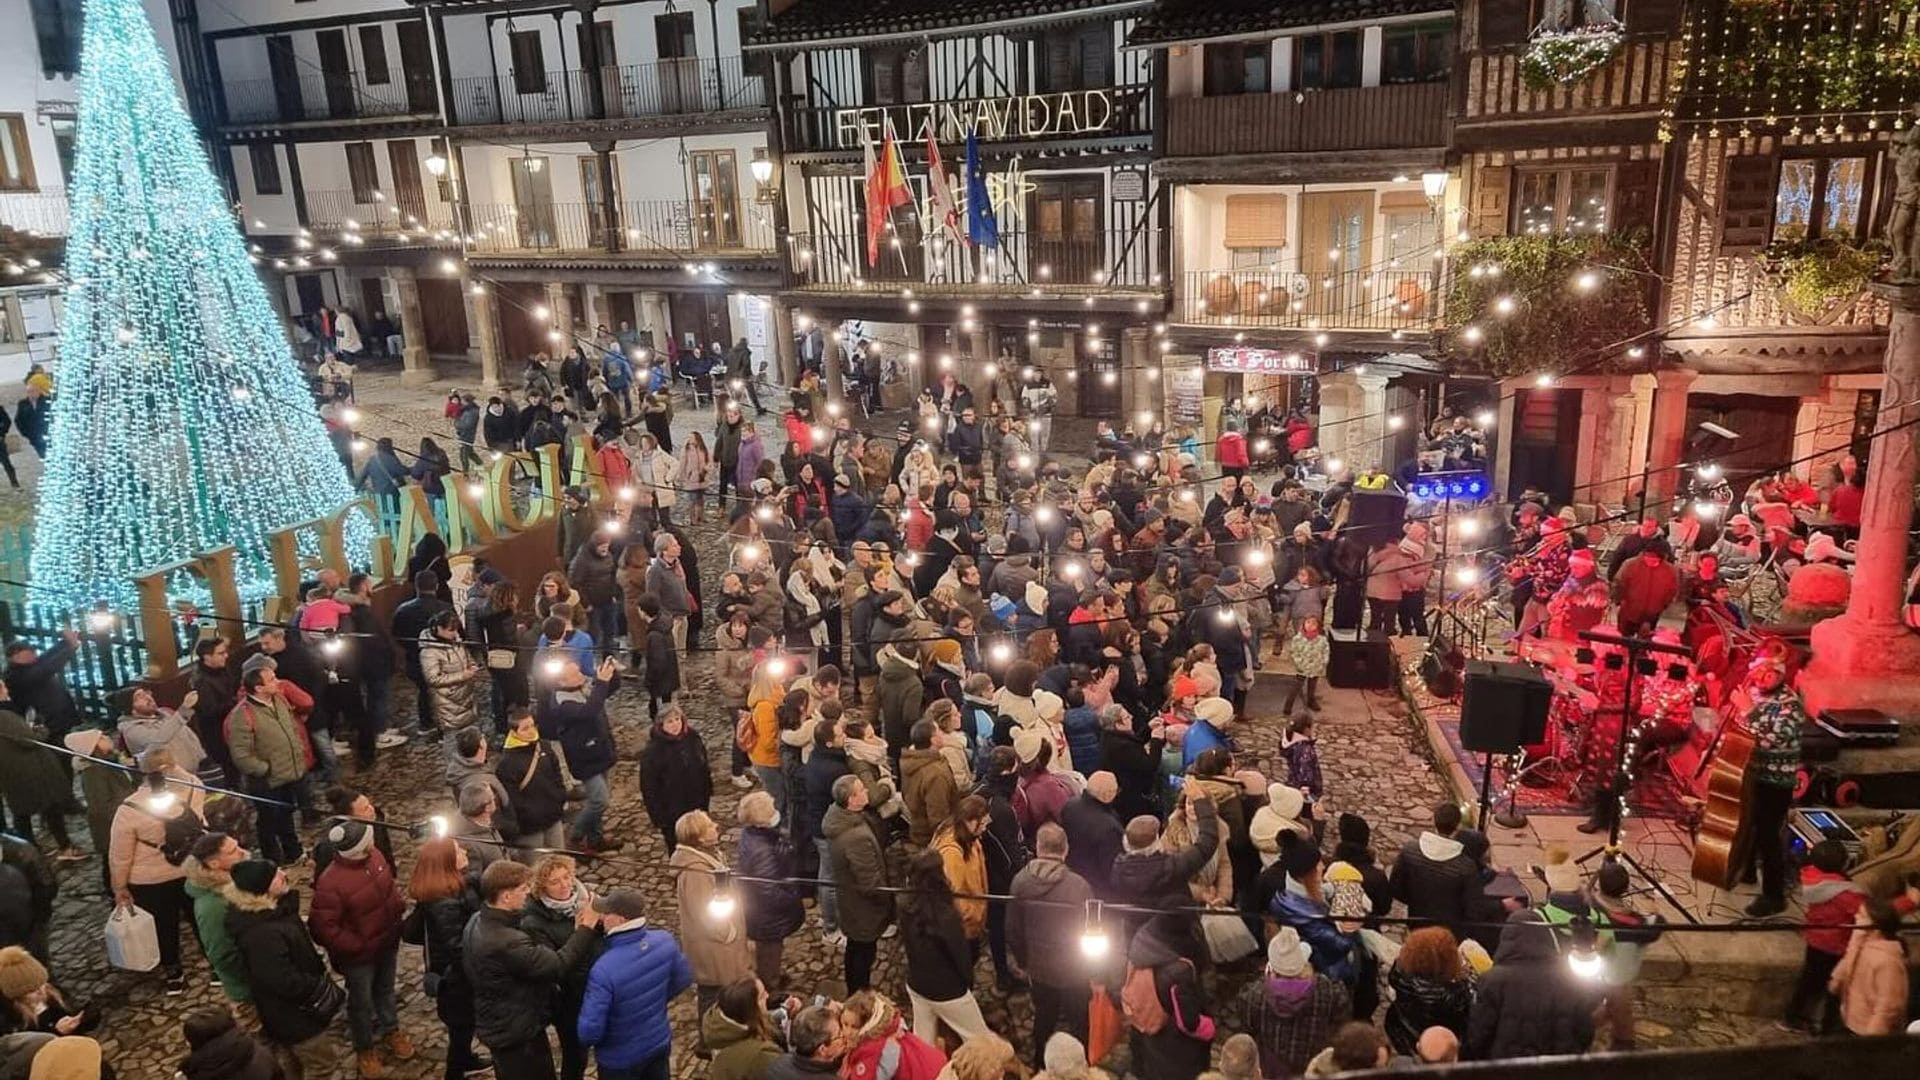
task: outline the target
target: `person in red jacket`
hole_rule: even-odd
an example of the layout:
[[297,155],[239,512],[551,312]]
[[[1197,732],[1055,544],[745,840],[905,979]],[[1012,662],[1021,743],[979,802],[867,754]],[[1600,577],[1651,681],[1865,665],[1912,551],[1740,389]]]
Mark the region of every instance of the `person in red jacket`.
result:
[[[1847,850],[1836,841],[1822,841],[1813,847],[1800,873],[1801,896],[1806,908],[1802,935],[1806,945],[1803,967],[1789,1000],[1784,1023],[1786,1027],[1819,1035],[1838,1031],[1838,999],[1828,990],[1830,978],[1847,951],[1858,913],[1869,899],[1866,889],[1846,877]],[[1901,916],[1914,911],[1920,900],[1920,889],[1910,886],[1892,905]]]
[[345,976],[348,989],[349,1024],[361,1078],[382,1078],[386,1070],[382,1050],[399,1060],[410,1060],[416,1052],[407,1033],[399,1028],[395,992],[396,961],[405,906],[390,863],[376,847],[373,828],[353,820],[337,822],[326,834],[337,854],[315,883],[308,924],[314,941],[327,950],[333,967]]
[[1652,632],[1665,609],[1678,597],[1680,583],[1678,571],[1660,549],[1649,547],[1623,567],[1614,582],[1614,594],[1618,604],[1617,623],[1621,635],[1633,637]]
[[1237,478],[1245,475],[1250,462],[1245,435],[1236,431],[1229,431],[1222,434],[1216,445],[1218,461],[1223,474]]

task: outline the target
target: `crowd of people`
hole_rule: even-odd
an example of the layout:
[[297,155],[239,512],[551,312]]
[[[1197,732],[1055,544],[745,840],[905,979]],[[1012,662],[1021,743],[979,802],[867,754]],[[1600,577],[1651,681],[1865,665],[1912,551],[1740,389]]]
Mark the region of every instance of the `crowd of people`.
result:
[[[1084,470],[1048,450],[1053,388],[1008,366],[979,398],[949,373],[894,432],[860,431],[808,369],[788,395],[777,452],[762,440],[749,351],[609,373],[634,347],[609,333],[601,351],[528,361],[523,400],[449,398],[463,469],[480,454],[580,440],[592,465],[561,492],[554,571],[524,583],[425,537],[407,567],[411,596],[383,619],[368,575],[318,574],[287,626],[264,629],[246,655],[217,634],[197,643],[190,695],[173,709],[136,690],[113,731],[86,727],[58,674],[74,648],[9,648],[0,731],[66,746],[72,759],[27,740],[0,758],[0,789],[26,842],[0,845],[0,930],[0,984],[27,1029],[71,1039],[89,1019],[11,952],[44,966],[52,880],[31,841],[38,816],[63,860],[87,859],[64,831],[76,772],[113,904],[153,916],[165,992],[184,991],[183,922],[262,1041],[219,1009],[187,1018],[189,1080],[241,1077],[332,1077],[341,1011],[361,1077],[417,1052],[395,1009],[400,945],[419,944],[454,1078],[488,1066],[503,1078],[666,1077],[674,1053],[699,1054],[715,1078],[902,1077],[1096,1076],[1111,1054],[1142,1078],[1321,1076],[1388,1065],[1583,1053],[1607,1026],[1613,1048],[1632,1046],[1632,976],[1659,923],[1635,908],[1621,866],[1547,865],[1538,904],[1451,803],[1397,854],[1381,857],[1364,816],[1331,813],[1315,727],[1332,628],[1424,636],[1437,555],[1427,521],[1381,538],[1350,527],[1354,482],[1316,474],[1306,417],[1235,416],[1222,443],[1256,437],[1280,477],[1262,488],[1243,449],[1209,458],[1190,432],[1100,424]],[[1606,582],[1577,522],[1529,501],[1509,521],[1518,634],[1555,634],[1614,615],[1623,631],[1648,630],[1684,592],[1660,520],[1614,546]],[[344,779],[415,736],[444,744],[447,807],[418,842]],[[1861,905],[1868,926],[1823,937],[1832,989],[1852,1031],[1887,1030],[1896,1019],[1881,907]],[[633,683],[649,706],[638,792],[668,859],[646,863],[606,823],[619,754],[608,701]],[[383,439],[358,473],[378,493],[412,483],[441,496],[455,466],[429,439],[409,464]],[[783,962],[796,936],[812,933],[840,960],[833,986],[802,986]],[[986,1023],[977,990],[1029,1000],[1034,1026],[1018,1048]],[[1740,537],[1735,520],[1688,565],[1687,598],[1728,606],[1710,559]],[[594,892],[580,875],[672,874],[672,910],[627,887]],[[714,395],[712,419],[673,439],[674,378]],[[1580,927],[1600,927],[1601,976],[1583,979],[1564,962]],[[1248,690],[1263,673],[1289,683],[1279,715],[1248,716]],[[675,1047],[667,1003],[693,990],[697,1042]],[[730,722],[704,731],[688,717],[689,690],[718,695]],[[1458,460],[1480,451],[1468,428],[1449,422],[1432,441]],[[416,689],[412,722],[395,717],[391,685],[402,672]],[[1283,729],[1271,755],[1247,745],[1254,724]],[[882,950],[903,959],[904,980],[877,984]],[[307,914],[286,870],[313,867]],[[729,814],[715,801],[716,779],[739,795]]]

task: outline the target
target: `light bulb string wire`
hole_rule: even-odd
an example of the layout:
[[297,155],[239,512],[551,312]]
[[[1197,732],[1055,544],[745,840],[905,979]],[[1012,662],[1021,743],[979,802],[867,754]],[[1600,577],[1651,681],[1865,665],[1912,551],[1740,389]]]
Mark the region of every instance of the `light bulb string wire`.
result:
[[[1457,560],[1476,561],[1484,557],[1524,554],[1512,540],[1476,548],[1450,552],[1444,558],[1438,555],[1424,561],[1424,566],[1430,571]],[[1141,617],[1150,619],[1216,608],[1231,610],[1235,605],[1258,601],[1262,596],[1245,600],[1223,599],[1176,605],[1173,609],[1157,613],[1145,612]],[[218,621],[237,622],[245,626],[290,630],[306,635],[313,633],[286,622],[251,619],[200,612],[196,617]],[[446,642],[476,648],[508,648],[535,653],[566,648],[556,643],[547,646],[515,644],[511,645],[464,639]],[[1877,430],[1868,437],[1868,442],[1920,425],[1920,416]],[[1624,510],[1598,518],[1586,525],[1603,525],[1640,519],[1636,510]],[[164,613],[171,618],[180,614],[172,608],[137,604],[133,610]],[[41,588],[30,583],[1,577],[0,584],[31,591]],[[1779,472],[1823,454],[1801,456],[1768,471]],[[714,652],[735,651],[716,646],[688,645],[687,652]],[[335,631],[330,636],[341,638],[376,638],[382,635]],[[934,635],[922,638],[895,638],[894,641],[929,641],[952,640],[949,635]],[[1101,616],[1096,622],[1133,622],[1132,615]],[[1377,575],[1400,574],[1398,570],[1366,571],[1356,578],[1363,581]],[[793,650],[795,655],[803,655],[807,650]],[[1056,552],[1050,558],[1061,559],[1062,555]],[[1423,565],[1416,562],[1409,570]],[[764,543],[764,538],[753,542]]]
[[[679,866],[668,861],[631,854],[516,844],[504,837],[497,841],[489,837],[483,842],[499,848],[531,855],[565,855],[580,861],[620,865],[638,870],[678,873],[690,870],[718,877],[724,873],[735,884],[814,888],[849,888],[842,882],[803,876],[772,877],[743,874],[725,864],[713,868]],[[75,761],[112,768],[138,776],[163,775],[167,784],[285,809],[293,804],[225,787],[163,774],[150,774],[136,766],[72,750],[64,746],[16,734],[0,732],[0,738],[62,754]],[[452,833],[452,819],[444,814],[410,822],[381,817],[369,818],[330,813],[325,820],[358,823],[399,833],[418,843],[426,839],[446,838],[457,842],[483,839]],[[1427,918],[1385,916],[1337,919],[1329,914],[1306,916],[1318,922],[1362,922],[1371,925],[1415,927],[1436,925],[1497,932],[1505,922],[1439,920]],[[1768,921],[1764,923],[1660,924],[1658,930],[1693,932],[1783,932],[1825,927],[1809,922]],[[1158,906],[1099,900],[1101,911],[1148,917],[1235,914],[1232,910],[1203,906]],[[956,900],[1027,904],[1086,910],[1086,902],[1058,901],[987,892],[953,891],[947,895]],[[893,895],[916,895],[929,891],[908,885],[886,885],[861,890]],[[1919,921],[1902,925],[1903,932],[1920,932]]]

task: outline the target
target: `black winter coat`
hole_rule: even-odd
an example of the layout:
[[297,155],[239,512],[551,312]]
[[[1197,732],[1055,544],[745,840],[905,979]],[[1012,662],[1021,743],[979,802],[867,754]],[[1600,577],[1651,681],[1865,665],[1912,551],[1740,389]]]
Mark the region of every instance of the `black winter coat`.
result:
[[[1126,956],[1132,966],[1153,969],[1156,995],[1167,1018],[1159,1033],[1139,1037],[1145,1058],[1138,1072],[1155,1080],[1192,1080],[1210,1067],[1210,1041],[1197,1036],[1209,1006],[1195,960],[1201,951],[1185,917],[1158,916],[1136,934]],[[1180,1020],[1189,1025],[1184,1031]]]
[[609,682],[592,681],[585,701],[559,699],[555,694],[544,694],[536,720],[543,738],[554,739],[560,743],[571,771],[577,780],[605,774],[616,762],[615,746],[606,714],[606,700],[619,686],[620,678],[617,674]]
[[465,927],[482,906],[471,881],[461,895],[415,905],[403,929],[403,940],[424,946],[426,969],[441,979],[435,1002],[437,1012],[443,1021],[459,1021],[471,1025],[474,1013],[473,991],[464,966],[463,945]]
[[1570,972],[1553,938],[1553,931],[1536,910],[1515,911],[1506,921],[1493,968],[1481,979],[1462,1048],[1462,1057],[1471,1060],[1495,1060],[1543,1055],[1575,1055],[1587,1052],[1595,1036],[1593,1012],[1598,1000],[1593,988]]
[[821,836],[822,823],[828,809],[833,805],[832,790],[834,784],[839,778],[852,772],[845,750],[840,748],[822,748],[816,746],[801,770],[801,777],[803,794],[801,820],[796,823],[796,842],[807,842]]
[[46,938],[58,885],[47,864],[36,848],[13,836],[0,834],[0,947],[17,945],[42,958],[47,956]]
[[1158,804],[1155,794],[1159,782],[1158,759],[1162,744],[1159,739],[1142,741],[1126,731],[1104,730],[1100,737],[1099,768],[1114,774],[1119,791],[1114,804],[1122,822],[1143,814],[1158,816]]
[[971,948],[958,913],[951,902],[928,896],[917,896],[903,908],[901,933],[907,958],[907,982],[910,990],[929,1001],[942,1002],[958,998],[971,991],[973,962]]
[[707,809],[712,795],[712,780],[706,748],[698,733],[684,723],[678,736],[668,736],[660,724],[654,723],[640,758],[640,789],[648,816],[656,828],[671,835],[679,818],[690,811]]
[[[780,941],[804,925],[806,916],[799,887],[787,884],[741,881],[739,885],[744,903],[746,933],[750,940],[760,942]],[[794,875],[794,852],[786,836],[780,829],[753,826],[742,829],[739,839],[734,869],[743,878],[785,879]]]
[[1475,983],[1469,974],[1446,982],[1406,972],[1396,965],[1388,973],[1388,984],[1393,992],[1393,1002],[1388,1008],[1385,1019],[1385,1031],[1397,1054],[1413,1055],[1418,1038],[1428,1027],[1439,1026],[1452,1031],[1463,1043],[1469,1031],[1469,1020],[1474,1001]]
[[524,1045],[536,1039],[545,1040],[545,1028],[552,1019],[555,987],[583,963],[599,936],[591,929],[576,929],[558,950],[521,928],[522,913],[486,907],[472,917],[464,933],[462,959],[475,999],[475,1034],[491,1049]]
[[1102,803],[1088,792],[1083,792],[1062,807],[1060,822],[1068,837],[1067,866],[1086,880],[1097,896],[1107,896],[1110,890],[1113,863],[1123,850],[1124,825],[1112,805]]
[[1111,876],[1112,900],[1154,907],[1184,907],[1192,904],[1188,881],[1211,858],[1222,842],[1222,829],[1216,808],[1208,800],[1194,803],[1197,808],[1195,841],[1192,845],[1177,852],[1154,850],[1136,854],[1123,853],[1114,861]]
[[188,1080],[279,1080],[281,1074],[270,1051],[251,1035],[237,1027],[233,1027],[195,1049],[180,1064],[179,1073]]
[[[1405,844],[1391,870],[1390,879],[1395,897],[1406,903],[1409,917],[1435,920],[1455,926],[1466,918],[1470,900],[1481,891],[1477,864],[1460,849],[1457,838],[1443,838],[1431,833],[1424,833]],[[1447,853],[1445,858],[1432,858],[1426,850]]]
[[330,979],[325,962],[299,915],[298,893],[290,890],[277,901],[227,887],[227,929],[239,954],[264,1032],[273,1040],[288,1044],[303,1042],[327,1029],[333,1014],[319,1015],[309,1008],[322,983]]
[[563,819],[565,806],[566,787],[557,756],[543,739],[524,746],[510,747],[501,751],[495,767],[495,775],[507,792],[513,816],[521,835],[539,832]]
[[62,676],[63,669],[76,655],[76,647],[63,640],[28,664],[10,664],[5,676],[5,682],[16,709],[23,715],[30,709],[34,711],[38,723],[49,731],[57,741],[77,725],[80,718],[76,703]]
[[648,630],[645,646],[645,683],[649,693],[654,697],[665,699],[670,697],[680,688],[681,682],[678,652],[673,639],[671,618],[656,618]]
[[986,779],[971,792],[987,799],[989,808],[988,826],[980,838],[986,857],[989,891],[997,894],[1007,894],[1014,878],[1030,859],[1011,799],[1018,782],[1015,773]]

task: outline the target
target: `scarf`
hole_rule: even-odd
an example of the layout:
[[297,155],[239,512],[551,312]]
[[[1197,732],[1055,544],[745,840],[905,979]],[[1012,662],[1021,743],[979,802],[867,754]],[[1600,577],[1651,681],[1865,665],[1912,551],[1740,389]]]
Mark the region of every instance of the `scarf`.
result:
[[[797,565],[787,578],[787,593],[805,612],[809,617],[818,617],[822,611],[821,604],[806,583],[806,563]],[[809,630],[810,639],[816,648],[825,647],[829,641],[828,628],[824,619],[816,620]]]
[[509,732],[505,737],[503,748],[509,750],[537,744],[539,738],[537,731],[532,739],[523,740],[515,732]]
[[540,893],[537,898],[540,904],[553,915],[568,918],[576,917],[581,905],[585,901],[586,891],[584,886],[576,879],[573,891],[566,900],[556,901]]

